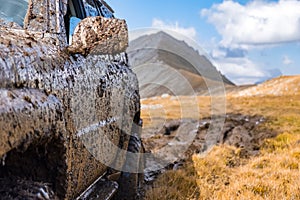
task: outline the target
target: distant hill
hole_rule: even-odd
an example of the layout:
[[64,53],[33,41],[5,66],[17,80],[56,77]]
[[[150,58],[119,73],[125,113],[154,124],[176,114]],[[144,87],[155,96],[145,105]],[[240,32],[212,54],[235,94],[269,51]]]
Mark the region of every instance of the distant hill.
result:
[[296,76],[282,76],[272,79],[260,84],[245,89],[240,91],[235,92],[231,92],[230,95],[235,97],[244,96],[259,96],[272,95],[276,96],[291,95],[300,95],[300,75]]
[[271,69],[265,70],[266,74],[267,75],[260,80],[255,83],[256,85],[259,84],[263,83],[268,80],[270,80],[274,78],[276,78],[283,75],[280,69],[274,68],[276,69]]
[[[209,93],[207,86],[208,84],[211,90],[213,90],[215,86],[220,88],[220,80],[224,81],[225,87],[231,87],[235,85],[224,76],[220,74],[210,61],[203,55],[201,55],[195,50],[183,41],[178,40],[164,32],[159,32],[154,34],[142,36],[130,42],[129,47],[127,51],[130,63],[134,71],[138,76],[140,84],[140,91],[142,98],[154,96],[159,96],[166,93],[176,95],[191,95],[195,93],[199,95],[205,95]],[[194,67],[193,62],[197,64],[197,69]],[[215,77],[218,73],[219,78]]]

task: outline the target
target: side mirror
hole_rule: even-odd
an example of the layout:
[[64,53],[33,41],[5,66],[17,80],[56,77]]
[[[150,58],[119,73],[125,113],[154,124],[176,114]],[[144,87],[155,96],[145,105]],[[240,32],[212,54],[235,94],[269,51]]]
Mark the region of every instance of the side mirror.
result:
[[110,54],[114,55],[125,51],[128,46],[128,31],[126,23],[127,21],[113,18],[104,18],[100,16],[95,17],[90,17],[86,18],[79,22],[77,26],[74,31],[72,38],[72,44],[68,47],[68,51],[73,54],[79,53],[83,55],[94,54]]

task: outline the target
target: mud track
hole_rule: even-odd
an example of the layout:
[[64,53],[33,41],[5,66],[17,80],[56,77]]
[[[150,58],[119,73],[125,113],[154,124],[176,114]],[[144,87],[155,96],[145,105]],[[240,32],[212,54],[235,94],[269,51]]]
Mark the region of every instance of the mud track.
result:
[[[168,120],[162,127],[149,127],[143,130],[143,134],[147,136],[143,141],[145,146],[146,152],[155,152],[169,144],[178,134],[186,134],[184,133],[178,133],[178,131],[184,130],[188,130],[188,126],[197,128],[196,136],[186,152],[178,158],[176,162],[170,164],[164,169],[158,171],[146,172],[145,177],[146,181],[151,182],[160,174],[169,169],[177,169],[195,153],[203,153],[208,149],[207,144],[213,144],[217,145],[221,144],[225,144],[241,148],[241,155],[244,157],[254,156],[258,154],[262,142],[267,138],[275,137],[278,134],[273,130],[268,130],[262,125],[268,120],[261,116],[252,116],[232,113],[226,115],[224,125],[222,129],[214,128],[208,133],[209,126],[215,122],[208,118],[199,121],[187,120]],[[183,130],[179,128],[185,126]],[[169,157],[173,155],[165,155]]]

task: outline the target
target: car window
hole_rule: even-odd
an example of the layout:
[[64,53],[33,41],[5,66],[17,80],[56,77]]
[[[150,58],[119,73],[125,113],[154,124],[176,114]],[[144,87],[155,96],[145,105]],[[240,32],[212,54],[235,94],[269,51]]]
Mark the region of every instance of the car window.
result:
[[10,22],[14,22],[18,24],[23,27],[25,15],[26,15],[28,7],[28,0],[0,0],[0,19],[2,19],[5,21]]
[[103,17],[109,18],[113,18],[114,17],[112,12],[103,4],[100,6],[100,10]]
[[73,44],[72,43],[72,39],[74,32],[74,31],[76,27],[79,23],[79,22],[82,20],[76,17],[71,17],[70,20],[69,40],[69,45]]
[[96,7],[95,2],[92,0],[83,0],[84,8],[85,6],[86,15],[89,16],[99,16],[100,14]]
[[83,3],[88,17],[89,16],[102,16],[108,18],[112,18],[114,17],[112,12],[111,12],[109,8],[106,7],[107,4],[103,1],[97,0],[83,0]]

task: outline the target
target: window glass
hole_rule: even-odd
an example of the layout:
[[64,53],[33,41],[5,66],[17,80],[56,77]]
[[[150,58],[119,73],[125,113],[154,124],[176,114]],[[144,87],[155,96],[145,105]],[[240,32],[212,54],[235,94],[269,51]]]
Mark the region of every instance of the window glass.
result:
[[73,44],[72,43],[72,39],[75,29],[81,20],[81,19],[75,17],[71,17],[70,20],[70,24],[69,39],[69,45]]
[[2,19],[5,21],[10,22],[14,22],[18,24],[23,27],[25,15],[26,15],[28,7],[28,0],[0,0],[0,19]]
[[100,15],[95,5],[93,0],[83,0],[83,2],[86,12],[87,16],[98,16]]
[[102,4],[100,8],[101,10],[102,16],[108,18],[113,18],[113,13],[106,7]]

